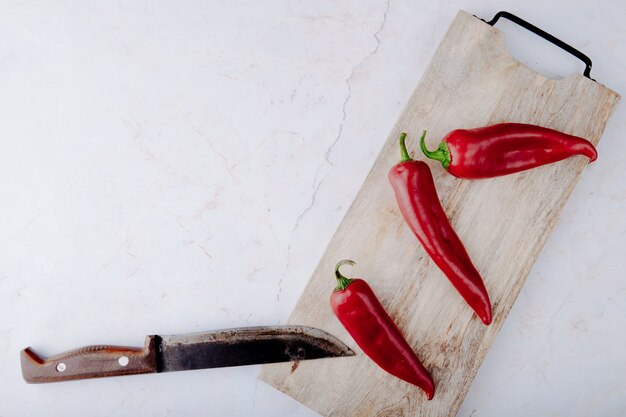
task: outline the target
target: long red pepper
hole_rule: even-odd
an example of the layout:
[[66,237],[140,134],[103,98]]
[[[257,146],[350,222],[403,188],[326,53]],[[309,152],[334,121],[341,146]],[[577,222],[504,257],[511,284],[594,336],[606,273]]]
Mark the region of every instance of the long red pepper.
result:
[[[486,325],[490,324],[492,320],[492,310],[488,294],[480,275],[474,266],[463,244],[451,225],[442,207],[438,197],[430,169],[425,162],[412,160],[407,151],[405,144],[406,134],[402,133],[400,138],[401,162],[391,168],[388,174],[388,178],[394,190],[399,208],[408,225],[437,266],[441,269],[461,295]],[[422,138],[426,135],[424,131]]]
[[592,163],[597,157],[597,152],[594,146],[585,139],[540,126],[517,123],[504,123],[475,129],[460,129],[452,131],[444,137],[435,151],[428,151],[423,137],[421,141],[421,149],[427,157],[437,160],[453,175],[465,179],[478,179],[505,175],[556,162],[577,155],[587,156]]
[[339,268],[345,264],[355,265],[352,260],[342,260],[336,265],[335,274],[337,281],[337,285],[330,298],[330,304],[333,312],[365,354],[383,369],[391,374],[424,390],[429,400],[433,398],[435,391],[435,386],[431,376],[421,363],[400,331],[377,298],[369,285],[363,279],[351,279],[344,276],[339,272]]

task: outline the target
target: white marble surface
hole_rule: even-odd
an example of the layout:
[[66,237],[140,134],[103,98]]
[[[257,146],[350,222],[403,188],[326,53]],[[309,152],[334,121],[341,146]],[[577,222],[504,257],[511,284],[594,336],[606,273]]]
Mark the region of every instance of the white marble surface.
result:
[[[284,323],[318,260],[458,8],[489,18],[500,8],[518,13],[582,49],[594,59],[593,77],[620,93],[626,93],[626,9],[621,1],[461,1],[201,1],[0,1],[0,376],[0,416],[129,416],[196,415],[315,416],[314,412],[256,379],[258,367],[137,376],[45,385],[27,385],[21,380],[18,352],[29,344],[47,355],[90,344],[142,345],[144,334],[170,334],[238,326]],[[626,221],[626,177],[624,173],[626,108],[623,102],[616,110],[599,147],[600,159],[585,171],[457,416],[626,416]],[[512,54],[550,76],[563,76],[582,68],[576,61],[504,22]]]

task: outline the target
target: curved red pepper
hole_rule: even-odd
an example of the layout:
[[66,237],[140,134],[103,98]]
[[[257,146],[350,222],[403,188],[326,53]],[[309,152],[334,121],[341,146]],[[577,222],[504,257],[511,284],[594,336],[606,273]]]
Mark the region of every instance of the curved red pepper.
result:
[[[388,178],[394,190],[399,208],[408,225],[437,266],[441,269],[461,295],[486,325],[490,324],[492,320],[492,310],[488,294],[480,275],[474,266],[463,244],[451,225],[442,207],[438,197],[430,169],[425,162],[413,160],[409,156],[404,142],[407,135],[403,132],[400,141],[402,160],[389,171]],[[425,130],[421,138],[425,138]]]
[[352,260],[342,260],[336,265],[335,272],[338,283],[330,298],[330,304],[333,312],[365,354],[383,369],[389,373],[424,390],[429,400],[433,398],[435,391],[435,386],[431,376],[421,363],[400,331],[383,307],[368,284],[363,279],[351,279],[344,276],[339,272],[339,268],[345,264],[355,265]]
[[456,177],[467,179],[487,178],[505,175],[552,163],[577,155],[587,156],[591,163],[597,159],[597,152],[594,146],[585,139],[540,126],[517,123],[503,123],[486,127],[471,129],[460,129],[452,131],[442,139],[437,150],[431,151],[427,150],[423,137],[421,143],[422,152],[429,158],[441,161],[445,169]]

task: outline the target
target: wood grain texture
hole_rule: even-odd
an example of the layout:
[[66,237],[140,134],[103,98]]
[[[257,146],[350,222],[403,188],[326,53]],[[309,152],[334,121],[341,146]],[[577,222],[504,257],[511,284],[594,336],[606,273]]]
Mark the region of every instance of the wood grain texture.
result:
[[143,348],[118,346],[100,345],[89,346],[69,351],[46,358],[39,355],[29,347],[21,351],[20,355],[23,379],[29,383],[44,383],[68,381],[73,380],[150,373],[157,373],[156,358],[155,336],[147,336]]
[[[340,338],[359,354],[355,357],[301,363],[294,372],[290,364],[264,365],[259,378],[325,416],[455,416],[477,371],[515,300],[528,274],[579,177],[587,165],[587,158],[577,157],[533,170],[500,178],[475,181],[460,180],[446,173],[438,162],[429,161],[443,206],[484,280],[493,304],[494,322],[486,328],[429,258],[402,219],[387,179],[387,171],[399,160],[398,139],[401,132],[408,132],[408,146],[421,158],[418,143],[420,131],[428,129],[427,145],[434,149],[444,134],[456,128],[472,128],[502,122],[517,122],[537,124],[587,138],[596,144],[620,96],[602,85],[577,74],[558,80],[547,79],[515,60],[506,50],[504,37],[501,32],[465,12],[459,12],[373,166],[364,184],[335,234],[289,319],[290,323],[318,327]],[[358,265],[349,273],[368,281],[435,379],[438,392],[430,403],[419,389],[387,374],[366,358],[332,314],[328,302],[334,284],[333,265],[342,258],[354,259]]]

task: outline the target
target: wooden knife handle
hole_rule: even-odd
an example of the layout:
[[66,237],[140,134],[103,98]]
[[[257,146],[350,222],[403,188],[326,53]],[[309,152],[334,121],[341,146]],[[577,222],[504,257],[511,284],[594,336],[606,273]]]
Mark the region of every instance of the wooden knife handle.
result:
[[21,364],[23,377],[27,383],[44,383],[66,381],[71,380],[157,372],[156,363],[155,336],[146,336],[144,348],[99,345],[85,347],[45,358],[37,354],[29,347],[21,351]]

